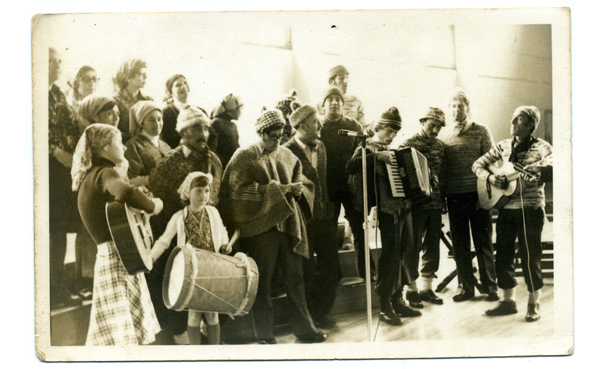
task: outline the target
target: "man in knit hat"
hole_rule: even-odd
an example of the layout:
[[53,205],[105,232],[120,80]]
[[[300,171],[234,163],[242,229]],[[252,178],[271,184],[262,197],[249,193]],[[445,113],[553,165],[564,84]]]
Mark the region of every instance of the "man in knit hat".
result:
[[[362,127],[359,122],[343,115],[344,97],[343,92],[335,86],[330,86],[326,91],[322,102],[324,107],[323,127],[321,131],[321,140],[325,145],[327,153],[327,187],[329,194],[329,198],[333,203],[334,208],[330,226],[335,233],[337,229],[339,215],[343,204],[346,218],[349,222],[353,234],[355,251],[363,247],[364,235],[362,227],[363,219],[361,212],[356,211],[353,202],[353,198],[348,186],[348,175],[345,171],[346,164],[351,158],[360,141],[356,138],[338,136],[338,131],[342,129],[362,133]],[[365,277],[364,269],[359,264],[359,270],[361,277]]]
[[244,149],[237,149],[226,168],[223,178],[220,197],[220,211],[226,226],[240,230],[240,241],[242,250],[255,260],[260,275],[256,300],[252,308],[256,336],[260,344],[275,344],[274,331],[274,315],[271,291],[271,284],[273,273],[277,265],[281,265],[285,276],[291,324],[298,341],[306,343],[323,342],[327,337],[316,329],[307,307],[303,275],[303,258],[310,258],[305,223],[305,219],[310,216],[309,205],[314,197],[313,184],[303,178],[301,161],[288,149],[279,145],[285,126],[285,120],[279,110],[266,110],[258,117],[255,128],[260,140]]
[[[341,278],[341,272],[335,240],[335,235],[329,225],[332,209],[327,190],[326,174],[327,170],[327,158],[325,146],[320,140],[322,126],[317,117],[317,111],[314,107],[294,102],[292,106],[293,110],[290,116],[290,122],[296,133],[284,146],[291,150],[300,160],[304,176],[314,184],[314,200],[312,204],[312,217],[307,220],[307,231],[310,259],[304,259],[304,276],[308,307],[316,327],[325,328],[331,328],[336,324],[328,315],[333,305],[337,285]],[[315,264],[314,252],[317,256]]]
[[498,160],[523,165],[532,175],[517,178],[521,185],[499,212],[496,225],[496,270],[498,277],[498,286],[502,289],[503,298],[495,308],[485,311],[488,316],[508,315],[517,313],[515,294],[516,281],[514,274],[515,240],[518,235],[519,242],[519,255],[529,296],[525,321],[532,322],[540,319],[540,305],[541,289],[543,285],[541,265],[542,248],[541,239],[545,216],[545,195],[544,190],[545,182],[552,182],[552,146],[542,139],[533,137],[532,133],[537,129],[540,119],[540,111],[534,106],[521,106],[516,109],[511,120],[511,133],[514,138],[501,141],[487,153],[475,161],[472,167],[473,172],[481,179],[498,188],[505,188],[507,181],[506,177],[492,174],[487,168]]
[[[148,188],[154,196],[163,200],[164,208],[162,213],[151,218],[153,234],[158,235],[163,234],[169,221],[173,215],[184,207],[180,195],[177,191],[189,173],[198,171],[213,175],[209,205],[215,206],[217,204],[223,169],[218,156],[208,148],[209,130],[209,119],[205,113],[197,107],[189,106],[181,111],[178,116],[176,129],[182,138],[179,146],[172,150],[161,160],[150,174]],[[165,328],[173,334],[175,343],[185,343],[187,324],[187,312],[179,312],[167,309],[162,299],[162,287],[164,272],[171,249],[176,246],[173,242],[170,251],[166,252],[155,262],[152,270],[146,278],[161,327]]]
[[[430,175],[430,183],[432,188],[431,201],[424,205],[412,205],[413,228],[415,239],[415,252],[408,256],[408,266],[411,276],[411,283],[407,288],[407,299],[412,307],[419,308],[423,307],[421,300],[434,304],[443,304],[443,300],[432,291],[432,282],[439,267],[440,253],[439,249],[442,223],[442,214],[446,208],[444,199],[445,177],[444,143],[436,137],[445,125],[445,114],[441,109],[431,106],[419,120],[422,126],[422,131],[404,141],[402,147],[413,147],[426,157]],[[419,268],[419,250],[423,250],[421,272]],[[420,274],[422,285],[419,293],[416,282]]]
[[[346,94],[348,85],[349,73],[347,69],[342,65],[338,65],[328,71],[328,85],[337,87],[342,91],[345,102],[343,108],[345,116],[355,119],[364,127],[366,125],[362,103],[356,96]],[[317,108],[322,116],[324,113],[322,104],[318,104]]]
[[[490,130],[487,126],[473,122],[468,118],[469,106],[469,101],[462,90],[457,90],[453,95],[449,105],[452,112],[452,125],[446,129],[440,138],[446,146],[445,151],[447,161],[446,190],[446,195],[455,262],[460,283],[462,287],[453,299],[456,303],[468,300],[473,297],[476,283],[481,293],[486,293],[489,301],[498,301],[492,242],[492,222],[490,210],[478,208],[477,178],[471,170],[472,163],[491,149],[494,143]],[[469,233],[469,228],[474,242],[479,268],[479,273],[482,286],[479,286],[474,276],[471,249],[471,237]]]

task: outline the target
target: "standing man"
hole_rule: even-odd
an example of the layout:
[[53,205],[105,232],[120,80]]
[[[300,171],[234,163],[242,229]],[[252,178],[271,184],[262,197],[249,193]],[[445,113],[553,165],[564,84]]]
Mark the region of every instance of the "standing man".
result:
[[81,304],[81,297],[72,292],[71,288],[64,275],[64,261],[67,245],[67,233],[80,231],[80,219],[77,207],[77,193],[71,190],[71,169],[74,151],[79,138],[79,130],[77,121],[66,101],[65,96],[56,84],[61,74],[61,65],[62,61],[59,54],[54,48],[49,48],[49,95],[48,114],[49,124],[48,128],[49,172],[49,220],[50,242],[49,246],[50,256],[50,289],[51,308],[59,304],[74,305]]
[[[295,134],[284,146],[292,151],[301,162],[303,175],[314,184],[314,200],[312,204],[312,217],[307,220],[307,233],[310,258],[304,260],[304,276],[306,291],[307,304],[315,325],[320,328],[331,328],[336,324],[328,315],[333,305],[337,285],[341,279],[341,272],[335,240],[335,234],[331,232],[329,225],[332,209],[327,190],[326,174],[327,170],[327,158],[325,146],[320,140],[322,126],[317,117],[317,111],[314,107],[307,105],[299,107],[299,103],[294,102],[291,107],[295,108],[289,118],[292,127],[296,130]],[[315,266],[314,254],[316,251],[317,257]]]
[[[337,132],[341,129],[362,133],[362,127],[355,119],[349,118],[343,115],[344,98],[343,93],[339,88],[332,86],[326,91],[323,101],[325,115],[323,119],[323,127],[321,133],[321,140],[325,144],[327,157],[327,188],[330,200],[333,204],[333,217],[330,222],[331,232],[336,233],[342,204],[343,204],[346,218],[349,222],[354,237],[354,246],[358,259],[358,270],[361,277],[365,279],[364,252],[364,233],[362,225],[364,221],[362,213],[356,210],[353,204],[353,196],[348,185],[348,175],[345,170],[347,164],[359,143],[359,139],[339,136]],[[374,263],[372,259],[371,269],[374,269]]]
[[541,238],[545,216],[545,201],[544,182],[552,181],[552,164],[550,160],[552,153],[552,146],[544,140],[532,137],[532,133],[537,129],[540,119],[540,111],[534,106],[521,106],[516,109],[512,116],[511,125],[511,134],[514,138],[503,140],[487,153],[475,161],[472,167],[474,173],[481,179],[498,188],[504,188],[508,185],[506,176],[494,175],[488,170],[489,166],[499,160],[508,163],[521,164],[534,175],[528,176],[522,175],[516,179],[519,183],[518,188],[504,207],[500,209],[496,225],[497,241],[496,262],[495,266],[498,277],[498,284],[503,293],[503,299],[495,308],[485,311],[488,316],[508,315],[517,313],[515,294],[516,281],[514,275],[515,240],[518,235],[519,242],[519,254],[529,295],[526,321],[531,322],[540,320],[540,305],[541,289],[543,285],[541,266],[542,247]]
[[[443,300],[432,291],[432,282],[435,277],[439,267],[440,255],[440,244],[442,221],[442,214],[445,210],[445,176],[444,143],[437,137],[441,129],[446,125],[444,112],[440,108],[430,107],[419,120],[422,126],[422,131],[407,139],[402,146],[407,147],[413,147],[426,157],[430,175],[430,181],[432,190],[431,197],[431,202],[421,205],[412,204],[412,213],[415,242],[414,255],[409,256],[408,265],[411,275],[411,283],[408,287],[406,295],[411,307],[422,307],[421,299],[433,304],[443,304]],[[419,276],[419,254],[422,250],[422,265],[420,273],[422,286],[418,294],[416,281]]]
[[[365,128],[364,108],[363,110],[362,102],[355,96],[351,95],[346,95],[349,77],[349,72],[344,66],[338,65],[328,71],[329,80],[328,81],[329,85],[337,87],[342,91],[344,100],[343,112],[344,116],[357,120]],[[320,114],[324,115],[323,105],[319,103],[318,107]]]
[[476,251],[483,294],[487,293],[489,302],[498,300],[492,241],[492,226],[491,211],[478,208],[477,178],[470,169],[474,161],[491,149],[494,143],[490,130],[487,126],[473,122],[468,118],[469,106],[469,101],[462,90],[457,90],[453,96],[449,105],[453,116],[453,126],[446,130],[440,139],[446,144],[445,150],[447,162],[447,201],[454,254],[458,276],[463,288],[452,298],[456,303],[471,299],[474,295],[474,289],[476,281],[473,271],[471,252],[471,238],[468,231],[470,227]]
[[[163,200],[164,208],[162,213],[151,218],[151,223],[154,236],[163,234],[169,221],[173,215],[184,207],[179,194],[177,191],[189,173],[198,171],[213,175],[211,186],[209,205],[215,206],[217,204],[223,169],[218,157],[214,152],[210,151],[208,146],[209,132],[209,117],[197,107],[189,106],[178,114],[176,130],[182,136],[180,145],[171,151],[161,160],[150,174],[148,188],[155,196]],[[176,344],[187,344],[187,312],[180,312],[167,309],[162,298],[162,286],[165,267],[173,247],[178,246],[173,243],[168,251],[163,253],[161,257],[155,262],[152,271],[146,276],[150,292],[161,327],[166,328],[170,331]],[[169,336],[167,343],[172,343]]]
[[291,324],[298,341],[304,343],[315,343],[325,341],[326,337],[322,332],[317,331],[307,308],[303,275],[303,258],[309,259],[309,250],[305,224],[306,208],[300,205],[305,200],[310,201],[314,195],[312,184],[303,178],[301,161],[288,149],[280,146],[280,141],[284,133],[285,121],[279,110],[265,110],[257,120],[256,130],[260,140],[246,148],[237,150],[225,170],[221,190],[220,207],[225,222],[240,230],[240,240],[242,249],[256,261],[260,277],[255,302],[252,309],[255,331],[259,344],[277,344],[274,335],[274,313],[271,292],[272,275],[277,264],[281,265],[285,276]]

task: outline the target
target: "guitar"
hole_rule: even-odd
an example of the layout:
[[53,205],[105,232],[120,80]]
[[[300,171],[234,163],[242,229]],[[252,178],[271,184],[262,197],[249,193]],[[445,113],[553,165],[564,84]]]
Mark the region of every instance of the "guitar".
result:
[[150,271],[152,268],[151,248],[154,242],[153,236],[149,221],[149,217],[144,211],[130,207],[123,203],[116,201],[106,203],[106,215],[111,235],[116,246],[117,252],[128,274],[132,275],[142,272]]
[[[529,179],[538,179],[538,175],[532,172],[525,170],[523,165],[506,161],[502,166],[498,167],[494,165],[490,165],[487,169],[494,175],[498,177],[503,175],[506,179],[506,187],[502,189],[492,185],[485,180],[478,178],[477,183],[477,189],[480,206],[487,210],[494,208],[498,209],[502,209],[510,199],[513,194],[521,190],[522,185],[521,180],[516,180],[522,177]],[[543,159],[530,165],[531,166],[545,166],[551,163],[552,157],[551,155]]]

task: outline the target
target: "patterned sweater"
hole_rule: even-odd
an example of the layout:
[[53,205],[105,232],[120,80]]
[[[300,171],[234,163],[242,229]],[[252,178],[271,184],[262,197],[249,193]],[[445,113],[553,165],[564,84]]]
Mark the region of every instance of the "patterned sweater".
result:
[[446,175],[445,146],[442,140],[435,138],[430,138],[423,133],[425,132],[421,132],[409,138],[399,148],[410,147],[414,148],[426,157],[429,170],[430,170],[430,181],[432,192],[431,196],[432,201],[422,206],[423,209],[442,209],[445,196]]
[[465,131],[458,133],[451,127],[443,130],[440,139],[444,142],[447,167],[446,178],[446,193],[455,194],[472,192],[476,192],[477,188],[477,178],[471,169],[473,162],[491,149],[494,143],[491,133],[488,127],[484,125],[473,123],[471,127]]
[[[545,208],[545,199],[544,182],[552,176],[552,168],[551,163],[545,163],[548,164],[542,168],[540,180],[536,182],[521,181],[522,187],[522,193],[518,190],[513,194],[508,202],[503,209],[540,208]],[[500,142],[488,152],[475,161],[472,167],[472,171],[476,174],[478,178],[485,181],[491,173],[487,169],[488,166],[500,160],[508,162],[513,150],[514,139],[507,139]],[[552,146],[547,142],[541,139],[531,137],[526,151],[518,153],[516,162],[525,166],[539,161],[545,159],[550,159],[552,152]],[[520,202],[522,197],[523,203]]]

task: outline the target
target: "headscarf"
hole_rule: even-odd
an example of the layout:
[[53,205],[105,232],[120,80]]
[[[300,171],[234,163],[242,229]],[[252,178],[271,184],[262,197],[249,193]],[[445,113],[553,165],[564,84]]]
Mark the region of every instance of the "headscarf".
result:
[[215,115],[216,116],[218,116],[224,113],[227,113],[235,111],[242,103],[239,97],[231,93],[224,97],[220,104],[217,108]]
[[208,126],[210,125],[210,121],[208,117],[205,112],[198,108],[190,105],[184,109],[180,112],[177,118],[176,131],[181,134],[181,131],[188,127],[196,124],[200,124],[204,127],[206,127],[205,135],[208,137]]
[[441,109],[433,107],[429,107],[423,117],[418,120],[422,123],[428,119],[433,119],[439,121],[444,126],[446,125],[445,120],[445,115],[443,111]]
[[162,115],[162,111],[159,105],[152,101],[146,101],[142,100],[133,105],[130,110],[130,116],[129,129],[132,136],[134,136],[141,131],[142,124],[147,115],[157,109]]
[[179,193],[182,200],[185,201],[189,201],[189,195],[191,190],[196,187],[194,180],[199,177],[204,177],[208,179],[208,186],[212,185],[213,177],[209,172],[208,174],[198,171],[189,173],[183,182],[180,186],[177,192]]
[[92,166],[92,159],[100,150],[111,142],[116,135],[120,135],[118,128],[106,124],[96,123],[87,127],[79,140],[73,155],[73,161],[71,170],[72,184],[73,191],[77,191],[87,172]]
[[93,94],[84,98],[81,102],[79,106],[79,114],[89,122],[92,123],[97,123],[96,121],[98,112],[102,110],[109,104],[113,105],[106,109],[112,109],[116,103],[112,98],[104,96],[94,95]]
[[275,108],[283,112],[284,117],[289,117],[292,113],[293,112],[292,103],[295,101],[299,102],[298,101],[297,94],[296,90],[292,89],[289,94],[276,104]]
[[286,123],[280,110],[274,110],[264,110],[259,117],[256,122],[255,127],[257,133],[262,133],[268,128],[279,123],[283,129]]
[[541,116],[540,112],[538,108],[534,106],[519,106],[512,115],[511,122],[520,114],[523,113],[530,117],[533,122],[534,122],[535,126],[534,127],[534,132],[537,128],[539,124]]
[[298,126],[313,114],[317,114],[317,109],[309,105],[302,105],[298,102],[293,102],[292,105],[293,111],[289,119],[292,127],[297,129]]

